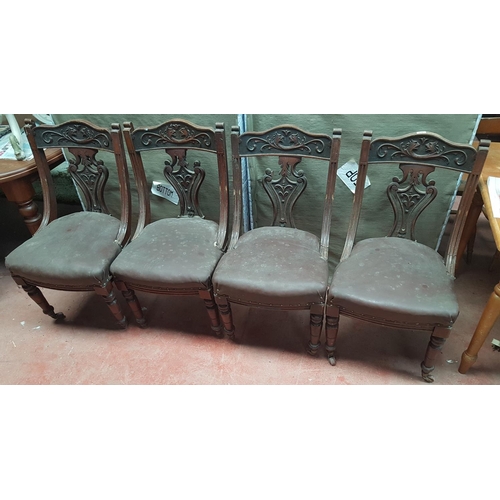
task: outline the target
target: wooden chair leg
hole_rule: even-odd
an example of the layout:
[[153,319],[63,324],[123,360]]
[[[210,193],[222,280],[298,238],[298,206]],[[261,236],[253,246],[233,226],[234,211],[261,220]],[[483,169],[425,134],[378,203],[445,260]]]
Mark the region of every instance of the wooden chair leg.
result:
[[482,210],[483,201],[480,193],[478,189],[475,194],[468,214],[465,223],[460,242],[459,243],[457,254],[455,270],[457,272],[461,263],[461,259],[476,229],[477,222]]
[[426,352],[424,360],[421,364],[421,374],[424,381],[430,383],[434,382],[434,378],[431,374],[435,368],[434,363],[438,355],[441,351],[451,331],[451,328],[435,328],[429,342]]
[[310,312],[310,340],[307,349],[307,353],[313,356],[316,355],[319,348],[321,344],[320,340],[322,329],[324,317],[324,304],[312,304]]
[[223,324],[224,331],[228,336],[231,340],[235,340],[235,328],[233,322],[232,314],[230,304],[226,297],[216,297],[216,302],[219,309],[220,316]]
[[489,271],[491,272],[495,270],[496,267],[497,269],[500,259],[500,252],[497,250],[496,250],[489,267]]
[[56,320],[61,320],[65,318],[65,315],[62,313],[55,313],[54,307],[50,305],[39,288],[33,285],[28,284],[24,284],[22,287],[34,302],[42,309],[43,313],[47,315]]
[[474,227],[474,228],[468,242],[467,241],[466,262],[467,264],[471,264],[475,242],[477,231],[476,227]]
[[336,344],[338,332],[339,325],[340,309],[335,306],[326,306],[326,344],[325,348],[327,352],[329,362],[332,366],[336,366]]
[[106,285],[102,287],[95,287],[94,289],[97,295],[102,296],[108,307],[118,322],[118,326],[123,329],[127,329],[127,320],[123,313],[119,304],[116,298],[116,295],[111,280]]
[[147,320],[144,314],[147,308],[141,307],[140,303],[134,291],[126,286],[126,285],[123,281],[115,280],[115,285],[121,292],[123,296],[126,300],[132,312],[139,327],[144,328],[148,327]]
[[494,291],[491,295],[486,305],[475,331],[468,347],[462,354],[461,361],[458,371],[462,374],[466,374],[471,367],[476,362],[478,353],[486,340],[494,324],[500,315],[500,283],[495,286]]
[[200,290],[199,293],[200,298],[204,301],[211,324],[211,328],[217,338],[223,338],[224,334],[221,327],[218,309],[214,297],[212,288],[211,288],[207,290]]

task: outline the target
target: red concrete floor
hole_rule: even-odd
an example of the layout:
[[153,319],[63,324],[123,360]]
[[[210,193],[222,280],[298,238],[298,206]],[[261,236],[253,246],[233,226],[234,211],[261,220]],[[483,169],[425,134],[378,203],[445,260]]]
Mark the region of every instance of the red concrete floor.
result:
[[[233,306],[237,343],[213,337],[203,303],[195,297],[165,297],[140,294],[141,301],[148,309],[149,328],[143,330],[131,323],[126,331],[119,330],[102,299],[91,293],[44,291],[49,302],[66,315],[66,321],[59,323],[44,315],[35,303],[14,283],[3,264],[5,255],[30,236],[17,212],[4,198],[0,201],[0,384],[239,384],[334,385],[426,385],[420,377],[420,366],[429,338],[427,333],[389,329],[347,318],[341,318],[338,346],[338,362],[336,367],[330,367],[323,348],[316,359],[306,355],[309,317],[307,312],[276,312]],[[495,325],[474,366],[466,376],[457,372],[461,354],[467,346],[485,304],[500,275],[500,270],[488,271],[494,248],[487,220],[480,219],[473,261],[470,265],[463,264],[456,283],[461,312],[453,332],[436,364],[434,385],[500,384],[500,352],[491,351],[491,339],[500,337],[500,324]],[[125,300],[118,298],[130,319]]]

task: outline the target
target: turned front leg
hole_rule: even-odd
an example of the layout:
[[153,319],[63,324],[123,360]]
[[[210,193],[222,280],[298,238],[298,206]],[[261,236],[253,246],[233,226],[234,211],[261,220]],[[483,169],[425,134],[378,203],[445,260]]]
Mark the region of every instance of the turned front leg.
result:
[[146,308],[141,307],[141,305],[134,291],[128,287],[123,281],[115,280],[115,285],[121,292],[123,296],[127,302],[132,312],[139,327],[143,328],[147,328],[147,321],[144,315]]
[[438,355],[441,351],[450,333],[451,329],[449,328],[436,328],[434,330],[427,348],[424,360],[421,364],[421,374],[424,381],[430,383],[434,382],[434,378],[431,374],[435,368],[435,361]]
[[199,293],[200,298],[204,301],[205,306],[211,323],[211,328],[215,335],[219,338],[223,337],[222,327],[220,323],[219,314],[218,310],[213,293],[212,287],[211,289],[205,290],[200,290]]
[[307,349],[307,353],[311,355],[316,355],[319,348],[321,344],[320,339],[322,330],[324,315],[324,304],[312,304],[310,312],[310,340]]
[[325,348],[327,352],[329,362],[332,366],[336,366],[336,344],[339,326],[340,308],[335,306],[327,306],[326,311],[326,344]]
[[235,328],[233,322],[232,314],[230,304],[226,297],[216,297],[216,302],[219,309],[220,314],[223,325],[224,331],[228,336],[231,340],[235,340]]
[[118,322],[118,327],[125,329],[127,328],[127,320],[123,313],[121,308],[117,300],[113,285],[110,280],[107,284],[102,287],[95,287],[94,289],[97,295],[102,296],[108,307],[111,312],[114,316]]
[[23,284],[22,287],[34,302],[42,309],[43,313],[53,318],[53,319],[60,320],[65,318],[65,315],[62,313],[55,313],[54,307],[50,305],[43,294],[39,288],[33,285],[27,284]]
[[471,367],[476,362],[478,353],[486,340],[493,326],[500,315],[500,283],[495,286],[494,291],[491,295],[486,305],[475,331],[468,347],[462,354],[461,363],[458,370],[461,374],[466,374]]

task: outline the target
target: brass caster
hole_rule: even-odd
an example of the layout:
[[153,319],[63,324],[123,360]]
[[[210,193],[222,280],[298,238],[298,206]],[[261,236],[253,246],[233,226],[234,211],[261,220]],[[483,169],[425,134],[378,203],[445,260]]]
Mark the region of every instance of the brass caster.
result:
[[63,313],[59,312],[60,313],[54,313],[54,314],[50,316],[57,321],[61,321],[65,319],[66,317]]
[[213,327],[213,326],[211,327],[214,335],[217,339],[223,339],[225,335],[221,327]]
[[128,328],[128,322],[126,317],[125,317],[117,323],[119,328],[125,330]]
[[435,380],[431,373],[433,371],[435,367],[434,366],[429,368],[427,367],[422,363],[421,366],[421,373],[423,380],[427,383],[433,383]]
[[309,341],[309,343],[306,350],[308,354],[312,356],[316,356],[319,348],[321,344],[311,344]]
[[335,366],[336,364],[336,360],[335,356],[330,356],[329,355],[328,360],[331,366]]
[[228,339],[234,342],[236,341],[236,339],[234,331],[235,330],[229,331],[225,329],[224,328],[224,333],[227,335]]
[[139,327],[143,329],[147,328],[148,326],[147,320],[145,316],[147,311],[147,308],[145,307],[141,307],[142,315],[143,313],[143,318],[141,319],[137,319],[136,317],[136,322]]

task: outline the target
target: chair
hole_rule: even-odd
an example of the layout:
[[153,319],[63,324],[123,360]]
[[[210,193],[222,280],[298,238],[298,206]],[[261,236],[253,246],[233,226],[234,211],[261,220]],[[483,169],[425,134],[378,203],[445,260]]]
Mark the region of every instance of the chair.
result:
[[[35,125],[34,121],[26,120],[27,135],[40,176],[44,205],[43,217],[40,227],[33,237],[17,248],[6,257],[5,263],[13,278],[42,309],[44,313],[57,320],[64,319],[64,314],[55,312],[38,287],[60,290],[77,291],[94,291],[103,298],[122,329],[127,327],[127,322],[116,299],[109,270],[111,262],[120,252],[130,235],[130,201],[129,180],[120,125],[114,123],[110,129],[96,127],[86,121],[69,121],[59,125]],[[68,170],[78,187],[84,207],[84,211],[57,218],[57,201],[45,149],[67,147],[70,155]],[[120,221],[109,214],[104,197],[104,190],[109,172],[102,159],[97,158],[104,152],[111,153],[116,163],[122,202]]]
[[[197,295],[204,301],[210,320],[212,329],[218,337],[221,330],[218,312],[214,301],[211,278],[216,265],[225,250],[228,231],[228,175],[224,124],[217,123],[215,129],[197,126],[184,120],[171,120],[153,128],[134,128],[132,123],[124,123],[124,135],[137,182],[140,211],[140,216],[133,239],[110,268],[117,285],[128,302],[139,326],[146,327],[146,321],[135,291],[169,295]],[[142,156],[162,149],[166,154],[164,175],[179,197],[179,218],[165,218],[152,222],[147,178]],[[203,169],[200,160],[196,160],[191,169],[187,159],[187,152],[195,153],[210,165],[212,158],[217,161],[220,209],[218,223],[205,218],[199,205],[199,192],[206,175],[213,175],[212,171]]]
[[[339,264],[334,273],[328,293],[326,312],[326,348],[331,365],[336,364],[336,341],[341,314],[377,324],[403,329],[431,331],[431,338],[421,368],[423,380],[433,382],[434,361],[450,332],[459,312],[459,308],[453,288],[454,273],[458,246],[465,221],[488,150],[488,142],[481,142],[477,151],[472,146],[452,143],[433,133],[420,132],[395,138],[384,137],[372,140],[372,132],[364,132],[357,185],[349,228],[343,253]],[[434,250],[415,241],[415,227],[418,217],[438,194],[432,175],[436,168],[456,170],[469,174],[457,213],[447,249],[443,258]],[[361,210],[367,167],[380,168],[396,163],[402,172],[401,178],[394,177],[386,190],[394,214],[394,223],[388,237],[369,238],[354,244]]]
[[[236,303],[252,307],[287,310],[310,310],[310,341],[308,349],[311,354],[317,353],[323,320],[326,291],[328,280],[328,253],[332,207],[341,137],[341,130],[334,130],[332,136],[308,133],[291,125],[284,125],[261,132],[250,132],[240,133],[239,127],[233,127],[231,137],[235,206],[232,234],[227,253],[222,258],[213,276],[215,295],[226,334],[234,341],[235,335],[230,303]],[[273,226],[258,227],[241,235],[242,205],[242,182],[241,157],[276,157],[279,168],[275,170],[267,169],[261,183],[269,198],[273,209]],[[307,185],[306,173],[297,166],[307,159],[317,159],[325,161],[328,165],[326,189],[321,237],[296,228],[292,212],[295,204]]]

